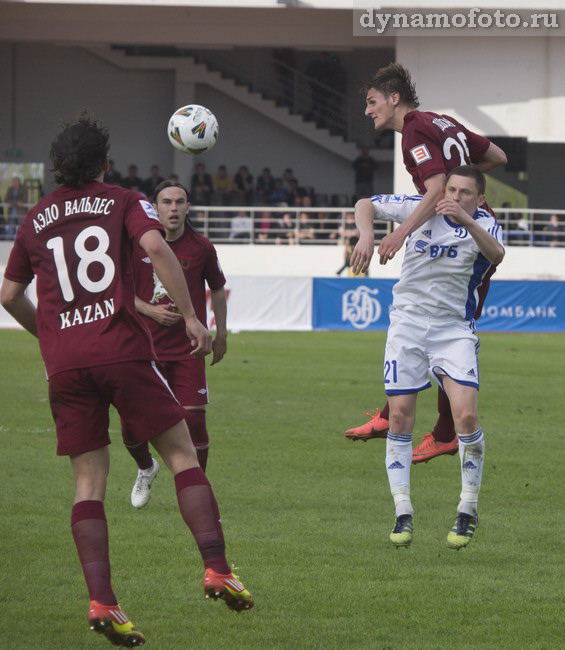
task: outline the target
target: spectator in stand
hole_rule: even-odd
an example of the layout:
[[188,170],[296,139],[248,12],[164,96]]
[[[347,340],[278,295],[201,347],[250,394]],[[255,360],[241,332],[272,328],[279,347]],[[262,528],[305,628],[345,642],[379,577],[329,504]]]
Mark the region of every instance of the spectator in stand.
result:
[[[344,245],[344,262],[341,268],[336,273],[336,275],[340,276],[344,270],[350,268],[350,259],[355,246],[359,239],[359,231],[356,226],[354,213],[346,213],[345,218],[345,224],[338,229],[341,243]],[[363,276],[368,276],[368,271],[367,271],[359,275]],[[349,273],[349,277],[356,277],[350,273]]]
[[272,175],[269,167],[265,167],[257,178],[255,190],[256,198],[256,203],[259,205],[266,205],[268,202],[268,198],[274,189],[275,180]]
[[280,206],[280,204],[289,205],[291,198],[288,192],[283,188],[283,182],[281,178],[275,179],[273,191],[269,194],[268,199],[268,203],[273,206]]
[[355,186],[356,200],[363,198],[367,198],[373,196],[373,177],[375,172],[379,166],[376,160],[371,156],[368,148],[362,148],[358,157],[353,161],[352,165],[355,171]]
[[314,243],[315,235],[315,223],[311,217],[314,216],[306,212],[302,212],[299,217],[299,228],[298,237],[301,244],[308,243]]
[[122,177],[121,173],[114,169],[114,160],[110,159],[109,162],[109,169],[105,172],[104,177],[104,183],[112,185],[116,185],[121,186],[122,182]]
[[5,219],[4,233],[3,236],[6,239],[13,239],[17,232],[20,223],[27,211],[27,190],[23,184],[20,177],[14,176],[11,181],[11,185],[7,190],[5,194],[4,201],[7,205],[7,211]]
[[192,199],[196,205],[210,205],[211,201],[211,196],[213,184],[211,176],[206,171],[204,163],[198,163],[191,178],[191,185],[190,194]]
[[274,243],[281,244],[296,244],[296,230],[292,214],[289,212],[285,212],[282,216],[278,223],[278,232]]
[[160,170],[158,165],[152,165],[150,171],[150,176],[145,181],[144,186],[144,190],[145,194],[149,197],[153,197],[155,189],[160,183],[164,181],[163,177],[160,176]]
[[241,165],[234,177],[234,204],[252,205],[253,199],[253,176],[251,175],[247,166]]
[[308,191],[306,188],[299,185],[297,180],[293,178],[290,182],[290,194],[291,200],[290,205],[299,207],[304,205],[302,200],[309,195]]
[[291,192],[291,185],[294,180],[298,185],[298,182],[291,168],[287,168],[283,171],[282,176],[283,186],[286,191]]
[[179,182],[179,177],[177,174],[173,173],[171,173],[168,178],[168,180],[172,182],[177,183]]
[[239,211],[236,216],[231,219],[229,239],[245,239],[249,241],[252,229],[252,218],[244,211]]
[[331,221],[327,212],[319,212],[316,219],[315,224],[315,240],[325,240],[336,239],[337,233],[334,227],[334,223]]
[[554,214],[550,216],[548,225],[545,226],[544,230],[546,234],[546,240],[549,244],[550,247],[559,247],[565,240],[565,225],[562,224],[558,215]]
[[275,219],[270,211],[265,211],[256,216],[256,225],[257,241],[261,243],[265,243],[272,239],[276,225]]
[[143,193],[144,191],[144,183],[142,179],[138,176],[138,169],[135,164],[131,164],[128,168],[128,176],[122,180],[122,187],[130,190],[137,191]]
[[[204,230],[205,226],[205,211],[199,211],[194,213],[190,212],[190,218],[195,230]],[[178,182],[177,180],[172,182]],[[210,240],[212,237],[210,234]]]
[[233,178],[231,174],[228,174],[227,169],[225,165],[220,165],[216,173],[213,178],[214,203],[218,205],[230,205],[230,197],[233,187]]

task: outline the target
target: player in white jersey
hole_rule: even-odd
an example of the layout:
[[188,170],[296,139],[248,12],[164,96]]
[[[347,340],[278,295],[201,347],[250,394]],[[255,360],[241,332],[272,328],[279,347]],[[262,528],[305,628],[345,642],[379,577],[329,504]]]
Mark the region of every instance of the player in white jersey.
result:
[[[384,382],[390,405],[390,427],[387,437],[386,468],[396,509],[396,523],[389,537],[396,547],[410,546],[413,533],[413,510],[410,498],[410,468],[412,457],[412,430],[414,425],[418,392],[431,386],[429,378],[434,379],[449,396],[460,444],[462,487],[455,523],[448,535],[447,547],[460,549],[469,543],[478,524],[477,506],[484,459],[484,436],[477,417],[477,399],[479,384],[477,353],[479,342],[475,334],[474,314],[478,297],[476,289],[490,264],[499,264],[504,256],[500,230],[494,217],[478,207],[484,199],[485,178],[475,166],[467,165],[452,170],[447,176],[445,197],[437,205],[435,215],[408,238],[400,279],[394,288],[394,296],[385,351]],[[356,222],[362,235],[372,234],[374,218],[402,222],[414,212],[421,198],[398,195],[376,195],[371,201],[373,215],[366,209],[357,211]]]

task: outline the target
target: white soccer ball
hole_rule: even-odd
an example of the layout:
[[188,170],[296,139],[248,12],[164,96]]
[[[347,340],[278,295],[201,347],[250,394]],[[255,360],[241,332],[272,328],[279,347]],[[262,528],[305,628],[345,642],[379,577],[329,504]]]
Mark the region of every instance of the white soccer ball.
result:
[[170,118],[167,129],[168,138],[172,145],[181,152],[189,154],[198,155],[209,151],[215,144],[218,138],[219,130],[217,119],[210,110],[201,105],[191,104],[177,109]]

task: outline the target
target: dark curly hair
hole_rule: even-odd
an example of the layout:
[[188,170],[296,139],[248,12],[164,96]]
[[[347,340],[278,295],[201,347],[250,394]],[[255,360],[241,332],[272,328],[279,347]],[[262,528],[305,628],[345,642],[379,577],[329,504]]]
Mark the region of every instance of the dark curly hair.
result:
[[92,118],[86,110],[82,110],[76,121],[64,124],[61,131],[52,143],[50,153],[50,159],[53,165],[55,183],[70,187],[79,188],[86,184],[95,180],[104,169],[104,165],[109,149],[109,133],[108,129]]
[[420,104],[415,88],[408,70],[398,63],[391,63],[387,66],[379,69],[370,81],[366,82],[362,87],[360,91],[366,94],[369,90],[374,89],[380,92],[387,98],[396,91],[399,94],[401,102],[410,107],[417,108]]

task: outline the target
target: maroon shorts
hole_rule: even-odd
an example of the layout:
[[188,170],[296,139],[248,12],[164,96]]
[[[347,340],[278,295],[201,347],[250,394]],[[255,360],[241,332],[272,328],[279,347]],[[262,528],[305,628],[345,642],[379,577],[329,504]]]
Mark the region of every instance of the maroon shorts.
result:
[[74,455],[97,449],[110,444],[108,431],[109,421],[109,406],[114,405],[121,417],[137,440],[144,441],[161,434],[185,418],[185,411],[174,397],[156,363],[152,361],[131,361],[88,368],[65,371],[53,375],[49,380],[49,396],[58,439],[57,455]]
[[201,406],[205,405],[209,402],[208,395],[208,389],[206,379],[206,367],[204,358],[187,359],[161,362],[164,368],[167,380],[172,390],[179,402],[183,406]]

